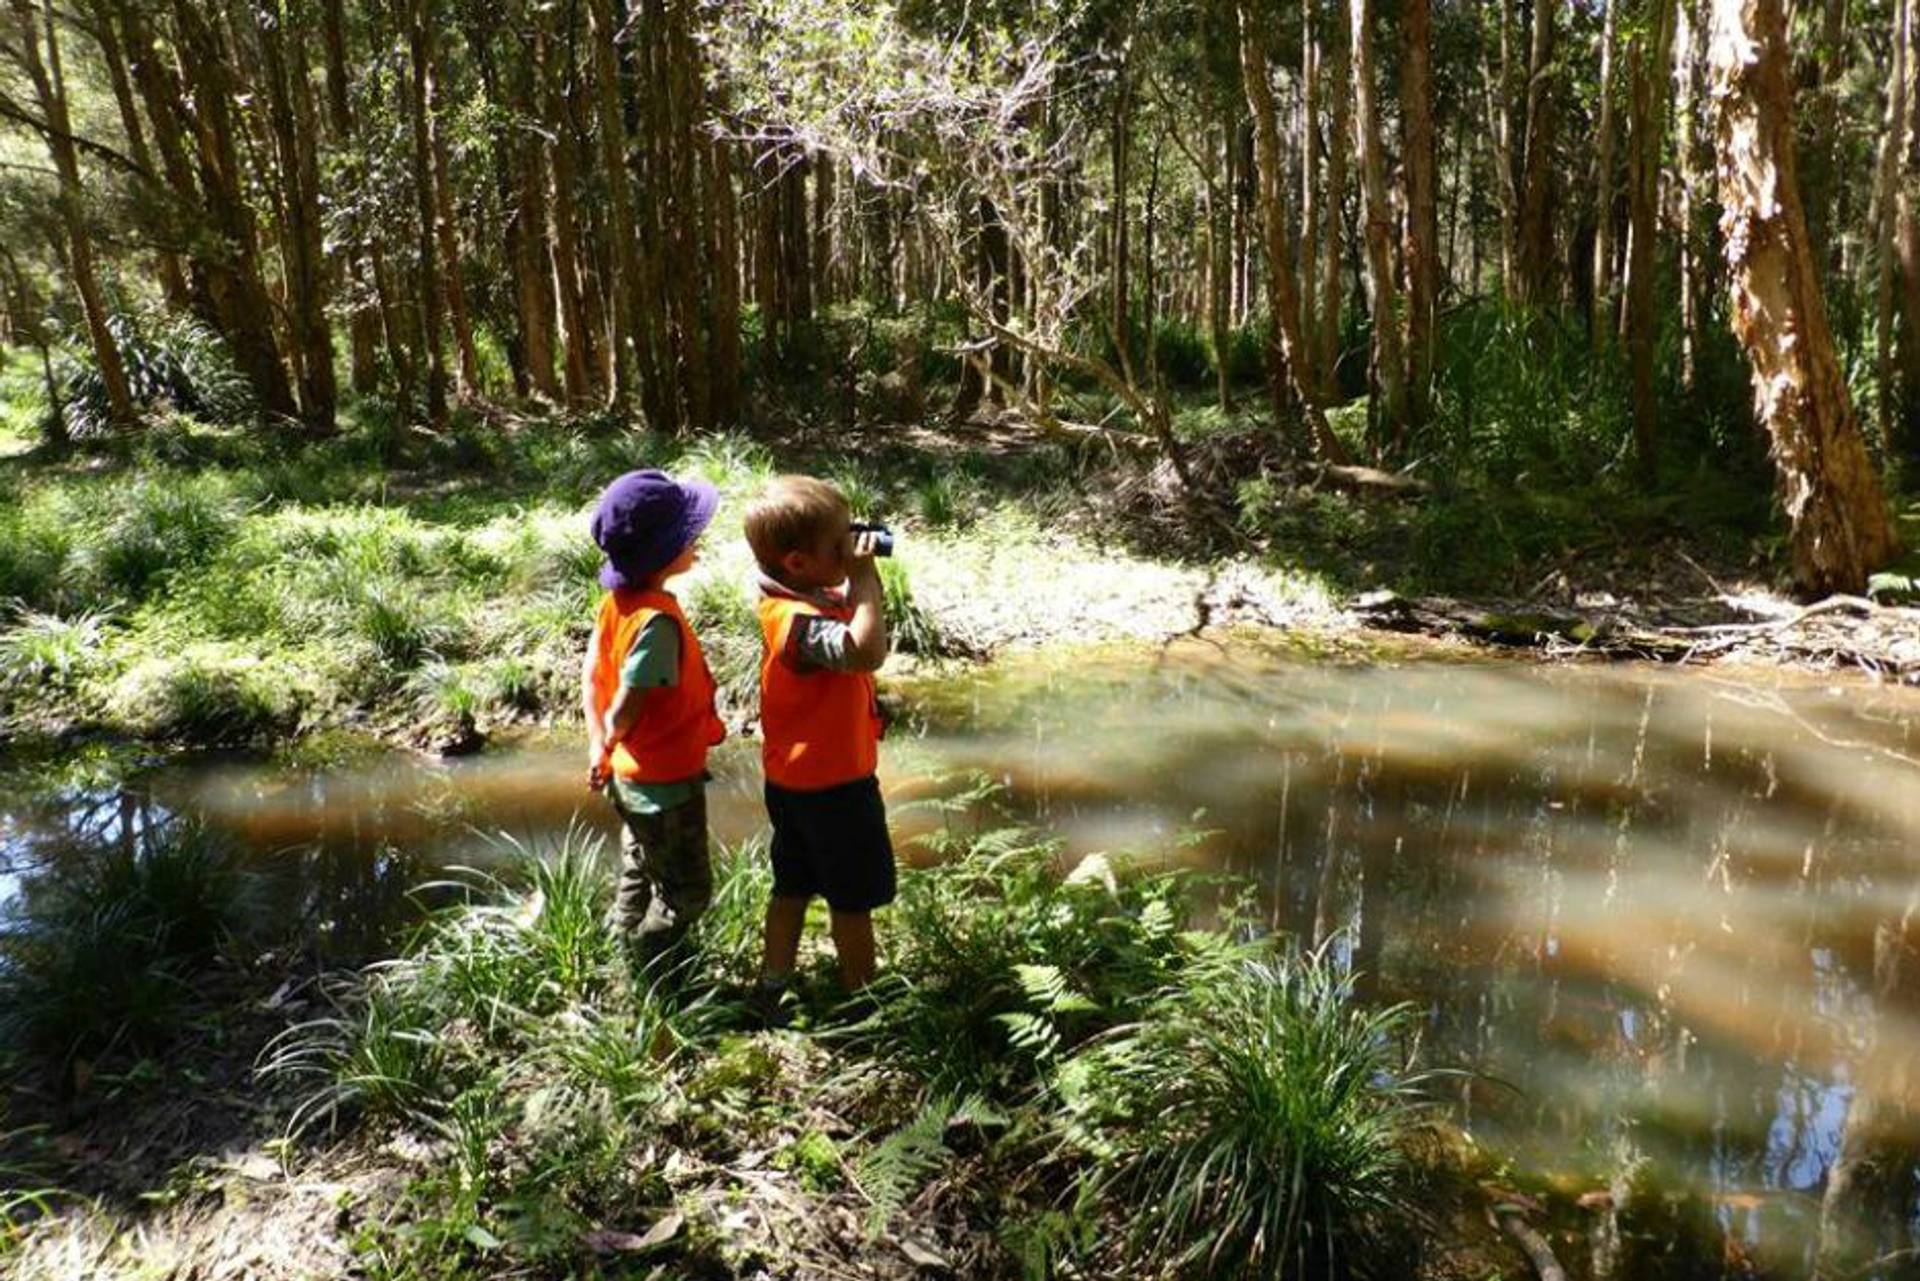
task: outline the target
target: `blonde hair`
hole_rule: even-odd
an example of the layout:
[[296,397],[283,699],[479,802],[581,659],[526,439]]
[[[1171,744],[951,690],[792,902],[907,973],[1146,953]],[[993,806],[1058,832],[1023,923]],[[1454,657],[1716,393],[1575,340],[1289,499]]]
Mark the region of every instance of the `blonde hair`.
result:
[[781,560],[792,551],[810,551],[852,515],[849,504],[839,488],[818,478],[801,475],[785,475],[776,478],[751,502],[744,516],[745,537],[761,569],[774,578],[782,578]]

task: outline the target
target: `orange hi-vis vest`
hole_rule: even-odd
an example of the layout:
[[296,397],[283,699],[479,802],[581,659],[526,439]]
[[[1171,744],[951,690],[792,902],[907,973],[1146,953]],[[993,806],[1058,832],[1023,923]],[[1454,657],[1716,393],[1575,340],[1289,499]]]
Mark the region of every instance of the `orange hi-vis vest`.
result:
[[665,591],[617,589],[603,597],[596,620],[597,645],[592,672],[593,715],[602,723],[619,687],[621,668],[645,625],[658,614],[667,614],[680,629],[681,645],[677,685],[649,689],[643,712],[621,739],[610,745],[610,764],[615,777],[642,783],[676,782],[698,778],[704,771],[709,748],[723,739],[726,731],[715,710],[715,685],[699,644],[675,597]]
[[794,621],[803,615],[820,615],[845,623],[853,618],[851,605],[828,606],[793,598],[768,595],[757,605],[765,642],[761,670],[761,723],[764,775],[769,782],[793,790],[818,790],[868,777],[876,771],[881,724],[871,673],[797,669],[784,659]]

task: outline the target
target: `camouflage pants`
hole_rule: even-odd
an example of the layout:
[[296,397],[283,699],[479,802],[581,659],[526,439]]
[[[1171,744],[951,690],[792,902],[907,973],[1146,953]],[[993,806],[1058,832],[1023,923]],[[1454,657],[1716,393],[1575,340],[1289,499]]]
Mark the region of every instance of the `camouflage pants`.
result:
[[702,788],[692,800],[658,813],[637,813],[615,803],[623,821],[622,864],[615,906],[615,920],[638,964],[645,965],[679,944],[712,900],[713,884],[708,845],[705,795]]

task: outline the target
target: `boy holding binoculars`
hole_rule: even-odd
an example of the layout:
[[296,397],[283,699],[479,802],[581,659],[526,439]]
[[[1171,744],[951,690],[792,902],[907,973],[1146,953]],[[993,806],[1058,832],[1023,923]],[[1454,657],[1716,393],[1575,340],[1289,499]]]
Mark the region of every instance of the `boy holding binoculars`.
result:
[[833,485],[809,476],[782,476],[771,482],[745,513],[745,535],[760,568],[758,613],[764,640],[760,687],[765,797],[772,828],[773,888],[765,922],[764,959],[753,1002],[770,1024],[786,1021],[785,992],[794,970],[808,902],[817,894],[827,900],[842,985],[855,993],[874,977],[875,951],[871,912],[894,900],[896,873],[883,799],[875,775],[882,726],[872,674],[889,654],[889,641],[875,556],[891,554],[891,535],[881,527],[855,525],[846,498]]

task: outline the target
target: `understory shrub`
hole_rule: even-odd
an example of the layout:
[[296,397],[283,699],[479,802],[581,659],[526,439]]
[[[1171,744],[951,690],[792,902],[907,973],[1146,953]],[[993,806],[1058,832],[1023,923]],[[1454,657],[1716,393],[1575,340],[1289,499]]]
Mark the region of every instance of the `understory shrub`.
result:
[[[207,422],[240,423],[252,418],[255,408],[251,387],[238,370],[220,337],[199,321],[181,316],[140,320],[121,312],[108,317],[107,326],[119,349],[131,397],[138,408],[166,405]],[[105,433],[111,425],[106,386],[90,346],[76,344],[56,366],[68,434],[77,439]]]

